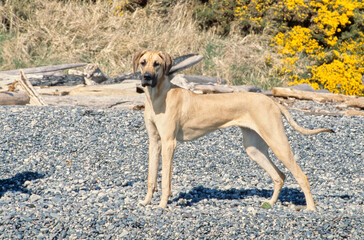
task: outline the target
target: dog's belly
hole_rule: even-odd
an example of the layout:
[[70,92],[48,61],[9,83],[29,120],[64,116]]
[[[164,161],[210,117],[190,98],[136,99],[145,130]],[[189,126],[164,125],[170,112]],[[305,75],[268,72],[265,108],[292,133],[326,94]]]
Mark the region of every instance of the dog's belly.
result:
[[194,140],[207,134],[210,132],[214,131],[215,129],[208,130],[208,131],[205,129],[182,129],[179,131],[178,132],[176,137],[178,141],[189,141]]
[[234,122],[229,122],[222,125],[216,125],[205,127],[197,127],[191,128],[193,127],[186,127],[180,128],[178,132],[177,131],[176,139],[179,141],[189,141],[194,140],[205,135],[218,129],[224,128],[232,126],[236,126],[238,124],[234,124]]
[[204,118],[199,121],[187,121],[180,125],[177,130],[176,139],[179,141],[189,141],[194,140],[216,130],[234,126],[237,126],[241,128],[249,128],[255,130],[256,128],[256,123],[252,120],[250,116],[243,114],[238,115],[234,117],[228,117],[233,114],[224,114],[225,117],[217,118]]

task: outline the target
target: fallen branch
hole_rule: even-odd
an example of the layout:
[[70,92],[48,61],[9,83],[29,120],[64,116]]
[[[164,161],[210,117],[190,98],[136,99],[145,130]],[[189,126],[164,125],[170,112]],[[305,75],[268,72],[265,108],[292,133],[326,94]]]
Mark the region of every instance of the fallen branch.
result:
[[276,87],[278,88],[273,88],[272,94],[276,97],[287,97],[285,98],[291,97],[303,100],[310,100],[318,102],[322,102],[326,101],[333,102],[342,102],[348,106],[354,107],[358,107],[362,109],[364,109],[364,98],[360,98],[355,96],[348,96],[340,94],[326,93],[312,92],[302,91],[286,88],[280,88]]
[[22,70],[20,70],[20,76],[21,74],[19,81],[20,84],[30,98],[30,104],[39,105],[46,105],[41,97],[34,88],[27,78]]

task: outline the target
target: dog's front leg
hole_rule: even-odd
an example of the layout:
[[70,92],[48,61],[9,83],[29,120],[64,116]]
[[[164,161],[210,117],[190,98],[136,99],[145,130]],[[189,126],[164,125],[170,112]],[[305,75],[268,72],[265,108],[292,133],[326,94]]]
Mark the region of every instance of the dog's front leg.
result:
[[171,139],[169,140],[162,140],[162,193],[161,200],[159,206],[159,207],[164,208],[166,208],[169,197],[171,194],[172,169],[172,167],[174,151],[176,147],[177,143],[176,144],[176,139]]
[[153,124],[149,122],[149,124],[147,123],[146,125],[149,137],[149,156],[148,177],[147,186],[148,188],[146,196],[144,200],[144,201],[139,202],[143,205],[147,205],[150,204],[154,191],[157,191],[157,177],[159,165],[161,150],[161,141],[159,135],[159,134],[156,128]]

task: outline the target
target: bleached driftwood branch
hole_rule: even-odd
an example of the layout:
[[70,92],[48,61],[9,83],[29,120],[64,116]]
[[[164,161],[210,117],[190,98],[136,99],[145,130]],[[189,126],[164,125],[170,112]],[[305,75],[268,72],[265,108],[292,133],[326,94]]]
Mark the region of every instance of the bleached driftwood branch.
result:
[[22,70],[20,70],[20,77],[19,82],[21,86],[25,91],[29,97],[30,99],[30,104],[39,105],[46,105],[42,98],[37,92],[27,78]]
[[276,97],[291,97],[299,99],[316,101],[317,102],[329,101],[330,102],[341,102],[345,104],[347,106],[353,107],[357,107],[363,109],[364,109],[364,97],[350,96],[339,94],[327,93],[313,92],[296,90],[288,88],[280,88],[276,87],[278,88],[273,88],[272,94]]
[[76,64],[71,64],[53,65],[40,67],[30,68],[21,69],[5,71],[1,71],[0,74],[9,75],[19,75],[21,70],[25,74],[33,74],[50,72],[54,72],[73,68],[82,67],[87,65],[87,63],[74,63]]

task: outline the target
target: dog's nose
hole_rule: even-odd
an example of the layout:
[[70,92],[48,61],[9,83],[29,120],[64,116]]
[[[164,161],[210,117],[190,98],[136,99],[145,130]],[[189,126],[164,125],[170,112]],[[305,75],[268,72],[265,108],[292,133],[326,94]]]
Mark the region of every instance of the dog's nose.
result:
[[149,73],[145,73],[143,76],[146,81],[148,81],[152,80],[153,75]]

